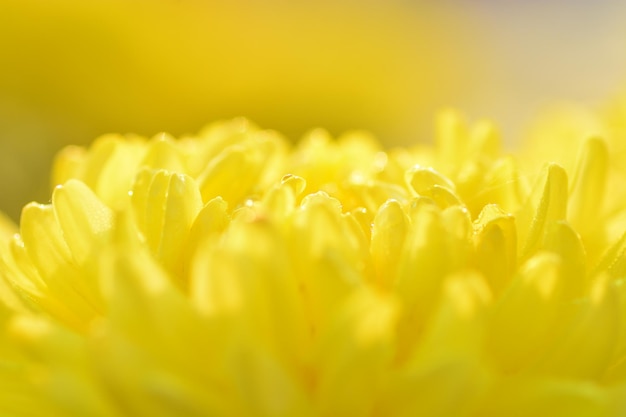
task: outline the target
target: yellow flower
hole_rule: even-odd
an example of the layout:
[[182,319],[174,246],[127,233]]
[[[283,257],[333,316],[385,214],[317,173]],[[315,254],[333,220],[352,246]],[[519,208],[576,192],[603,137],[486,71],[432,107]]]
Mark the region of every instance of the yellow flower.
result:
[[[176,140],[164,134],[150,139],[112,135],[99,138],[90,148],[68,147],[56,157],[53,175],[56,186],[50,204],[28,204],[23,211],[18,234],[3,240],[0,267],[1,332],[0,414],[22,416],[581,416],[623,416],[626,409],[626,238],[615,234],[626,230],[624,197],[607,186],[622,177],[604,139],[588,137],[568,170],[553,161],[536,171],[532,153],[520,153],[520,160],[503,153],[496,128],[486,120],[469,125],[459,114],[447,110],[439,118],[435,145],[384,151],[372,137],[358,131],[335,139],[318,129],[293,146],[276,132],[260,129],[241,119],[213,124],[195,136]],[[556,142],[552,148],[557,154],[565,142]]]

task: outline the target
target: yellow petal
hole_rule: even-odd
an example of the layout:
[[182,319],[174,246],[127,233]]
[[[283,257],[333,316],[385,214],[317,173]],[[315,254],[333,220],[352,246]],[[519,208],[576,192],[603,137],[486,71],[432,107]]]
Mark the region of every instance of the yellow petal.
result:
[[112,211],[98,199],[94,193],[82,182],[75,180],[70,180],[65,184],[57,187],[53,194],[52,200],[55,214],[61,228],[66,243],[69,248],[74,259],[79,263],[83,263],[98,240],[104,239],[112,226],[113,216]]
[[471,241],[473,233],[473,229],[471,217],[469,212],[464,206],[458,205],[454,205],[444,209],[441,213],[443,226],[447,235],[448,252],[447,256],[452,270],[462,267],[469,264],[469,259],[473,254]]
[[205,205],[199,212],[191,226],[187,240],[186,248],[184,252],[185,260],[185,265],[190,265],[191,261],[195,256],[200,247],[206,239],[209,239],[225,230],[229,223],[230,219],[227,213],[227,203],[220,197],[216,197],[205,204]]
[[126,204],[128,191],[134,178],[135,171],[142,157],[144,151],[140,141],[125,138],[115,135],[105,135],[95,141],[88,151],[78,175],[75,177],[81,180],[93,190],[104,203],[113,208],[121,208]]
[[183,253],[184,245],[192,225],[202,206],[201,196],[194,180],[187,175],[172,173],[162,170],[153,171],[144,169],[138,176],[132,194],[133,207],[139,229],[143,234],[149,247],[154,254],[173,275],[184,285],[184,272],[185,266]]
[[51,183],[53,187],[64,183],[73,178],[79,178],[82,174],[81,170],[82,170],[87,153],[86,149],[84,147],[74,146],[67,146],[57,153],[54,159],[51,177]]
[[[21,378],[14,375],[14,385],[20,386],[20,378],[25,379],[31,396],[37,397],[37,401],[31,401],[37,411],[31,411],[28,415],[70,416],[89,415],[112,417],[119,414],[99,386],[90,370],[90,365],[87,352],[84,348],[84,339],[79,335],[42,317],[28,316],[16,316],[11,319],[4,330],[9,341],[19,347],[21,356],[28,359],[22,363],[14,364],[20,370]],[[4,405],[14,401],[3,403],[2,411],[7,410]]]
[[371,242],[372,223],[374,219],[372,214],[366,209],[361,207],[356,208],[347,213],[347,216],[352,218],[360,227],[360,229],[367,242]]
[[474,225],[474,242],[476,250],[474,262],[477,267],[485,276],[493,292],[497,295],[504,289],[515,270],[517,262],[517,234],[514,216],[503,211],[497,205],[488,205],[484,207]]
[[[200,159],[206,166],[206,161],[210,161],[218,155],[224,150],[236,144],[243,142],[253,134],[259,131],[258,127],[248,119],[242,117],[238,117],[233,119],[214,122],[207,125],[199,132],[197,141],[200,152]],[[202,165],[202,170],[206,167]]]
[[[167,195],[171,176],[169,172],[161,170],[153,171],[153,175],[148,188],[145,192],[147,195],[145,207],[139,207],[135,205],[136,211],[145,211],[145,229],[141,230],[144,234],[148,246],[154,254],[158,254],[162,239],[162,235],[165,218],[165,214],[167,203]],[[133,198],[143,191],[135,189],[133,191]]]
[[596,265],[591,274],[591,277],[606,271],[613,277],[619,279],[626,277],[626,233],[624,233],[618,241],[613,244],[607,249],[600,262]]
[[569,218],[573,226],[581,232],[587,232],[590,225],[596,223],[593,220],[598,218],[598,214],[602,212],[608,167],[608,161],[609,157],[606,143],[602,140],[598,138],[592,138],[587,140],[584,144],[579,157],[577,169],[572,182],[572,188],[570,194],[570,207]]
[[205,202],[219,195],[233,207],[240,203],[249,195],[257,191],[254,187],[263,181],[264,177],[270,171],[272,159],[277,157],[279,145],[271,138],[259,136],[250,139],[249,141],[226,148],[217,156],[211,160],[205,170],[198,178],[199,189]]
[[608,393],[601,387],[590,382],[562,379],[514,379],[495,385],[495,389],[476,414],[485,417],[516,416],[558,417],[616,416],[619,414],[609,414],[610,406],[610,399]]
[[72,255],[65,241],[51,205],[40,205],[32,203],[25,207],[22,213],[21,234],[28,257],[34,265],[42,280],[46,283],[47,291],[39,302],[50,314],[64,318],[68,324],[84,330],[87,325],[95,316],[100,308],[97,294],[93,292],[91,284],[82,277],[72,261]]
[[303,178],[289,174],[282,178],[280,184],[273,187],[266,193],[261,203],[264,208],[263,213],[268,216],[278,223],[284,223],[285,219],[295,208],[299,195],[303,192],[306,187],[306,182]]
[[407,305],[424,310],[428,310],[427,306],[431,306],[443,279],[451,266],[446,260],[446,234],[442,224],[440,214],[435,207],[425,204],[419,204],[411,217],[411,223],[398,264],[398,280],[396,284],[396,290]]
[[476,273],[467,271],[451,275],[445,280],[441,297],[441,302],[432,320],[428,325],[424,338],[414,356],[411,360],[417,363],[421,361],[443,359],[458,355],[468,355],[474,357],[476,352],[481,349],[482,329],[486,309],[492,301],[492,295],[482,276]]
[[294,213],[290,239],[290,255],[294,263],[295,273],[301,281],[307,307],[315,333],[328,318],[338,303],[348,295],[351,290],[363,283],[362,273],[366,269],[369,252],[362,245],[362,239],[350,225],[348,219],[342,216],[340,203],[323,192],[319,192],[305,197],[302,201],[301,207]]
[[483,188],[473,195],[467,205],[473,206],[482,207],[488,204],[496,204],[506,212],[512,213],[516,213],[524,203],[528,193],[526,181],[517,165],[517,161],[511,157],[503,157],[494,163],[485,175]]
[[277,228],[267,221],[258,220],[251,222],[234,222],[224,234],[219,243],[208,241],[201,247],[193,261],[192,296],[197,307],[207,315],[234,315],[246,338],[246,342],[258,345],[282,358],[292,369],[296,367],[295,359],[306,353],[306,345],[311,340],[310,324],[304,316],[303,297],[298,277],[294,272],[288,250],[287,241]]
[[589,300],[583,303],[576,309],[572,313],[567,331],[562,333],[555,342],[554,348],[546,355],[538,365],[538,371],[566,377],[583,378],[599,378],[611,363],[620,332],[618,311],[620,311],[618,302],[617,289],[610,284],[609,277],[605,275],[598,278],[594,283]]
[[446,208],[453,205],[462,205],[461,201],[454,191],[454,184],[449,180],[431,168],[426,168],[419,166],[415,166],[407,171],[405,176],[409,189],[413,191],[415,195],[430,198],[442,208]]
[[405,201],[410,197],[406,189],[400,185],[385,182],[372,180],[352,179],[348,183],[341,198],[347,211],[357,207],[362,207],[372,212],[376,212],[380,206],[390,199],[394,199],[400,201]]
[[586,260],[587,256],[582,242],[580,237],[570,225],[563,221],[556,221],[547,227],[544,243],[542,248],[559,255],[562,263],[562,273],[567,279],[566,297],[571,298],[583,296],[587,289],[588,283],[586,277]]
[[45,304],[47,292],[47,285],[40,275],[27,253],[20,235],[15,235],[13,239],[9,241],[0,259],[0,268],[2,276],[6,284],[6,291],[3,295],[3,301],[7,307],[19,312],[26,312],[39,309],[39,305]]
[[241,410],[232,417],[244,415],[264,417],[285,416],[293,416],[312,417],[316,415],[310,400],[307,396],[303,385],[299,382],[281,366],[280,361],[264,353],[261,349],[258,349],[249,343],[246,348],[242,349],[233,357],[230,374],[236,385],[236,395],[232,400],[241,406]]
[[34,203],[29,203],[22,211],[20,234],[30,256],[40,273],[45,277],[52,275],[61,268],[70,264],[71,253],[63,237],[63,233],[56,219],[53,207],[50,205],[42,205]]
[[494,159],[499,156],[501,149],[501,139],[497,127],[491,121],[485,120],[480,120],[473,125],[470,131],[470,138],[468,146],[470,155],[477,160]]
[[546,167],[546,177],[544,182],[539,182],[538,187],[534,193],[536,196],[531,198],[526,209],[520,216],[520,221],[518,230],[521,241],[524,244],[521,258],[526,259],[540,247],[543,241],[547,229],[552,222],[566,219],[568,194],[567,175],[563,168],[555,164],[551,164]]
[[176,276],[182,279],[183,269],[184,245],[191,227],[195,220],[198,213],[202,207],[202,200],[195,181],[191,177],[181,174],[172,174],[169,181],[164,208],[162,230],[158,252],[158,256],[165,268]]
[[[194,369],[195,358],[184,355],[185,346],[189,343],[208,354],[214,350],[209,347],[212,339],[216,338],[215,330],[195,312],[191,304],[174,285],[167,273],[154,259],[137,238],[136,231],[128,213],[120,213],[117,217],[111,244],[102,251],[96,271],[107,303],[107,321],[100,321],[95,328],[96,333],[111,331],[123,338],[129,338],[131,344],[154,355],[176,360],[187,371]],[[130,368],[121,372],[133,372]],[[117,343],[114,336],[112,342]],[[181,337],[185,334],[187,339]]]
[[395,200],[389,200],[380,208],[374,219],[372,227],[371,246],[370,250],[376,271],[376,286],[383,290],[388,290],[393,287],[396,277],[399,260],[403,250],[405,237],[409,226],[409,220],[400,204]]
[[450,276],[445,282],[440,304],[425,331],[423,338],[406,364],[389,376],[393,378],[389,387],[388,400],[389,409],[394,410],[393,415],[405,416],[422,415],[442,416],[451,415],[468,415],[473,404],[487,388],[490,378],[490,372],[481,360],[482,341],[486,308],[491,301],[491,295],[485,282],[479,275],[468,272]]
[[318,373],[316,395],[321,415],[369,415],[374,411],[380,390],[384,383],[393,358],[395,321],[397,316],[397,306],[394,299],[378,295],[370,290],[362,289],[353,293],[339,309],[327,328],[322,330],[319,349],[316,354],[316,369]]
[[439,186],[450,190],[454,190],[454,184],[448,179],[436,171],[432,168],[424,167],[417,165],[406,172],[406,180],[411,190],[412,190],[418,195],[428,196],[428,195],[433,186]]
[[140,164],[141,165],[153,169],[162,169],[175,172],[186,173],[184,159],[179,147],[172,137],[164,133],[161,133],[153,138],[147,148],[146,153]]
[[440,294],[444,280],[449,274],[465,266],[466,254],[456,250],[463,247],[463,243],[458,241],[458,235],[449,232],[443,224],[442,216],[438,209],[432,205],[424,202],[418,202],[410,217],[411,225],[408,231],[398,267],[398,278],[394,289],[402,301],[402,314],[399,325],[401,337],[399,343],[399,357],[404,357],[410,353],[419,337],[424,327],[429,320]]
[[518,275],[511,283],[495,306],[491,316],[488,338],[488,348],[498,364],[505,373],[516,372],[524,368],[546,349],[555,338],[555,331],[560,330],[558,321],[562,309],[564,288],[567,284],[561,274],[561,262],[558,256],[548,253],[539,253],[523,265]]
[[[626,380],[626,324],[623,320],[619,320],[617,324],[616,339],[614,350],[610,364],[606,372],[603,376],[602,382],[613,384],[617,384]],[[624,317],[626,314],[626,286],[623,278],[615,280],[610,278],[606,273],[598,277],[605,280],[609,277],[609,282],[606,283],[608,290],[615,294],[618,311],[617,317]]]

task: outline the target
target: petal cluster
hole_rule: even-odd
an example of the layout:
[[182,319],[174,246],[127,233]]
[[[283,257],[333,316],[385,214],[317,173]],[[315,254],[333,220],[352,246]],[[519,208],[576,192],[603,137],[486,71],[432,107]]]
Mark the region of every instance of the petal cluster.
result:
[[88,148],[68,147],[57,156],[53,173],[55,187],[50,204],[27,204],[17,232],[3,226],[0,253],[0,385],[0,414],[23,416],[469,416],[619,416],[626,413],[626,239],[626,201],[614,188],[624,177],[604,138],[590,137],[582,141],[577,157],[563,165],[548,161],[541,167],[530,153],[515,157],[503,152],[497,130],[486,120],[469,124],[453,110],[439,115],[435,144],[385,150],[365,132],[354,132],[335,139],[318,129],[293,146],[276,132],[259,129],[242,118],[213,124],[195,136],[175,139],[163,134],[150,139],[112,135],[99,138]]

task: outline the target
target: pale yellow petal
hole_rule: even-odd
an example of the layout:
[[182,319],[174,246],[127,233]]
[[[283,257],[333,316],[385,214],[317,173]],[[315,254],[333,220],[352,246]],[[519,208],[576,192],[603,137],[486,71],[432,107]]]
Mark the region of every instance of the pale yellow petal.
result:
[[579,157],[577,169],[574,175],[571,187],[570,196],[570,208],[568,217],[574,227],[582,233],[587,232],[589,227],[596,222],[594,221],[602,211],[603,207],[609,156],[606,143],[602,139],[596,138],[590,138],[584,144]]
[[81,336],[42,318],[30,316],[16,316],[6,326],[7,337],[20,348],[20,353],[26,360],[19,365],[30,388],[31,395],[35,394],[38,401],[32,401],[38,410],[27,415],[42,416],[75,416],[90,415],[96,417],[113,417],[119,415],[119,410],[115,408],[93,374],[90,373],[90,359],[84,347],[85,341]]
[[190,228],[185,249],[183,255],[185,258],[184,265],[190,265],[197,252],[206,239],[212,238],[226,229],[230,221],[230,218],[227,212],[228,204],[220,197],[216,197],[205,204],[203,208],[198,213]]
[[185,161],[179,146],[178,146],[173,138],[165,133],[161,133],[153,138],[148,145],[145,155],[139,165],[153,169],[162,169],[175,172],[186,173]]
[[294,213],[290,237],[289,255],[294,263],[294,272],[300,281],[305,298],[304,302],[310,315],[314,333],[326,322],[340,301],[349,295],[350,291],[363,283],[363,271],[367,269],[368,247],[361,247],[362,239],[349,224],[349,219],[342,216],[340,202],[324,193],[320,192],[305,197],[299,210]]
[[493,292],[498,294],[505,288],[513,274],[517,265],[517,233],[514,216],[503,211],[497,205],[487,205],[483,209],[474,224],[474,242],[476,250],[474,263],[487,279]]
[[557,221],[550,224],[547,228],[542,249],[555,253],[559,255],[562,263],[562,274],[567,278],[567,283],[566,296],[570,298],[580,297],[584,295],[588,289],[587,270],[587,256],[583,244],[579,235],[567,222],[561,221]]
[[319,349],[316,353],[316,366],[317,380],[316,395],[320,410],[319,414],[323,416],[348,415],[370,416],[376,408],[380,390],[384,386],[388,370],[392,364],[394,348],[394,330],[398,306],[393,298],[379,295],[366,289],[361,289],[353,293],[341,307],[327,328],[321,330]]
[[277,158],[279,145],[273,138],[261,135],[253,137],[248,141],[228,147],[210,161],[203,173],[198,178],[200,191],[205,202],[215,197],[220,196],[234,207],[243,202],[246,197],[257,192],[256,186],[264,180],[267,175],[272,173],[272,160]]
[[537,359],[556,337],[556,331],[560,329],[559,317],[564,299],[565,277],[561,274],[562,264],[558,256],[548,253],[540,253],[524,264],[518,274],[496,304],[490,317],[489,332],[487,336],[487,347],[498,365],[506,373],[518,372]]
[[127,194],[131,186],[136,171],[144,152],[141,142],[134,139],[129,139],[114,135],[106,135],[97,139],[89,149],[86,155],[76,178],[84,182],[108,205],[113,208],[120,208],[124,206],[128,198]]
[[226,315],[235,317],[246,343],[252,343],[283,359],[283,365],[295,372],[301,372],[296,359],[305,355],[312,336],[311,329],[312,323],[306,318],[303,304],[304,296],[289,256],[287,241],[273,224],[262,219],[251,222],[236,222],[226,231],[219,243],[208,239],[198,250],[192,264],[192,299],[199,310],[210,316]]
[[202,207],[202,199],[195,181],[191,177],[181,174],[173,174],[170,178],[164,208],[162,230],[158,252],[158,256],[165,268],[180,279],[182,279],[183,272],[184,243],[197,216]]
[[83,262],[93,249],[98,240],[104,239],[112,226],[113,218],[113,212],[105,205],[98,198],[84,183],[76,180],[71,180],[66,183],[57,187],[53,193],[52,200],[55,214],[61,228],[64,239],[68,246],[75,261],[79,263]]
[[398,264],[399,260],[404,248],[404,242],[409,226],[409,220],[400,204],[395,200],[389,200],[381,207],[376,215],[372,226],[371,249],[372,258],[376,272],[376,280],[375,285],[382,290],[388,290],[393,288],[396,279]]
[[395,289],[403,304],[400,325],[401,337],[399,341],[399,356],[403,357],[411,351],[431,313],[438,298],[444,278],[450,270],[451,265],[446,258],[446,235],[441,220],[440,214],[435,207],[426,203],[420,203],[411,217],[411,223],[398,264],[398,278],[396,282]]
[[546,167],[545,172],[545,180],[539,181],[533,194],[529,200],[525,209],[520,215],[519,225],[518,229],[520,240],[523,246],[522,257],[525,259],[537,250],[541,245],[545,236],[547,229],[553,221],[566,220],[567,212],[568,189],[567,182],[567,175],[563,168],[555,164],[551,164]]
[[610,284],[609,277],[605,275],[596,280],[590,294],[590,299],[582,302],[571,310],[570,324],[566,330],[560,333],[554,343],[554,347],[540,362],[537,368],[539,372],[566,377],[595,379],[603,375],[611,363],[620,333],[619,300],[616,288]]
[[422,340],[404,366],[390,374],[391,381],[387,395],[387,406],[394,415],[406,417],[417,415],[426,416],[469,415],[476,400],[487,390],[491,377],[490,372],[481,362],[482,338],[484,330],[485,311],[491,300],[491,295],[485,282],[479,275],[468,273],[451,276],[447,279],[442,292],[441,302],[426,329]]
[[97,299],[90,288],[89,283],[82,278],[76,266],[72,261],[72,255],[65,241],[51,205],[40,205],[32,203],[25,207],[22,214],[21,234],[28,257],[32,262],[44,282],[48,290],[40,302],[41,307],[47,308],[50,314],[60,317],[65,317],[69,324],[83,329],[97,313],[98,309]]
[[261,202],[263,214],[271,218],[278,224],[284,223],[286,217],[290,215],[295,208],[301,194],[306,187],[306,180],[295,175],[287,174],[281,180],[281,182],[273,187],[266,193]]

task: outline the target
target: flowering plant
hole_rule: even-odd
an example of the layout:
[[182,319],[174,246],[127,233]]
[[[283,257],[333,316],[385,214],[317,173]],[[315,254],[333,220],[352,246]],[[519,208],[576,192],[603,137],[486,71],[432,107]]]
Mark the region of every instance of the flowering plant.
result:
[[536,170],[531,152],[514,157],[503,152],[495,126],[482,120],[469,126],[459,114],[448,110],[439,116],[436,143],[386,151],[369,135],[358,131],[335,139],[317,129],[294,146],[274,131],[262,130],[241,119],[212,124],[196,136],[174,139],[164,134],[151,139],[113,135],[101,137],[88,148],[68,147],[57,156],[53,173],[54,190],[50,204],[30,204],[24,207],[18,233],[5,226],[0,265],[1,384],[0,415],[34,416],[620,416],[626,412],[626,236],[625,198],[613,186],[623,182],[619,155],[612,154],[603,138],[587,137],[571,167],[550,163]]

